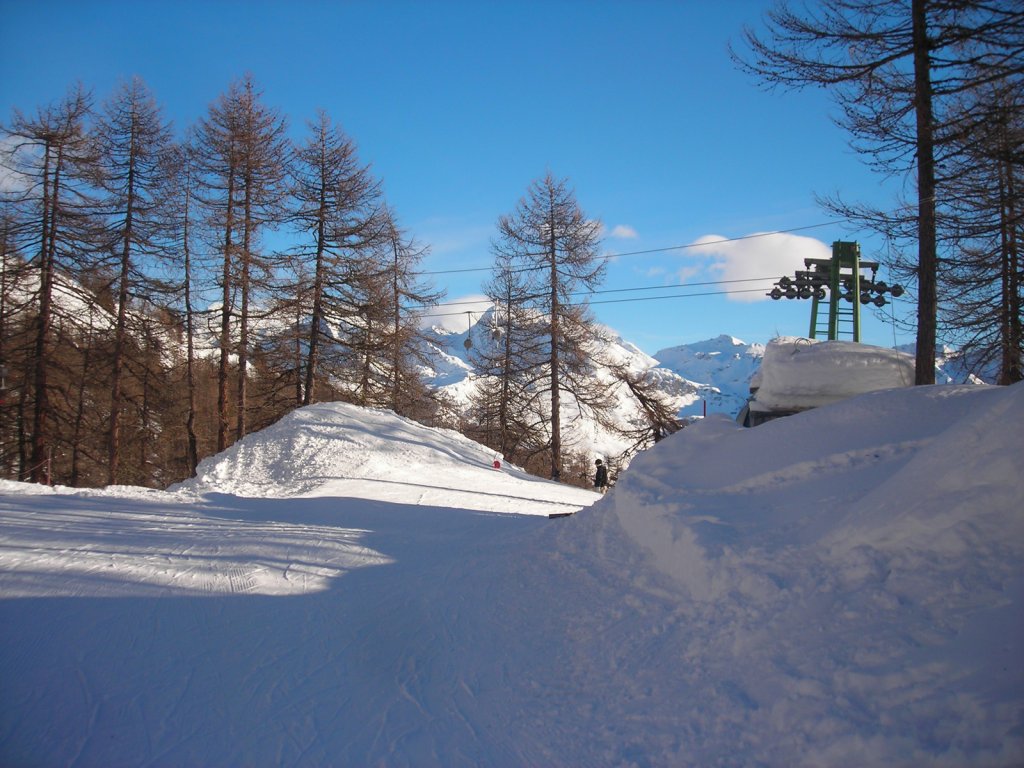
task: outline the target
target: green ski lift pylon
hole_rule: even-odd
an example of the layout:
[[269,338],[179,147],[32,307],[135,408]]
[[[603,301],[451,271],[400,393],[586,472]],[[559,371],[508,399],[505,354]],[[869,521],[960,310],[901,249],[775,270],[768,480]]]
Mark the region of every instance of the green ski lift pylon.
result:
[[[886,304],[885,292],[897,298],[904,292],[900,285],[889,286],[884,282],[875,280],[879,263],[860,260],[859,242],[835,241],[832,245],[832,257],[828,259],[808,258],[804,260],[805,270],[797,271],[794,277],[783,276],[768,294],[772,299],[812,299],[809,338],[817,338],[823,330],[829,340],[838,340],[844,333],[854,342],[860,342],[860,305],[871,303],[880,308]],[[827,298],[827,323],[822,323],[821,314]],[[862,274],[862,269],[871,270],[870,278]]]

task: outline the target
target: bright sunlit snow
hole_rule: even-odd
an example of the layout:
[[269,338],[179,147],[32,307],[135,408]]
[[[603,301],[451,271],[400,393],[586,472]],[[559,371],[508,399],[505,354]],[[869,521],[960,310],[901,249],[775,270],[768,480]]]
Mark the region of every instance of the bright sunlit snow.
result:
[[[0,489],[0,764],[49,766],[312,765],[1018,765],[1024,762],[1024,442],[1024,385],[1011,387],[941,386],[875,392],[746,430],[717,415],[688,427],[635,459],[607,497],[539,480],[507,466],[494,470],[494,454],[454,433],[431,430],[385,413],[332,404],[308,407],[201,464],[199,478],[163,493],[127,487],[84,492],[3,482]],[[548,513],[572,510],[575,516],[549,520]]]
[[778,337],[765,346],[762,364],[751,379],[750,387],[757,392],[749,407],[756,410],[801,410],[824,405],[867,392],[911,386],[915,381],[914,356],[896,350],[845,341],[819,341],[798,337]]

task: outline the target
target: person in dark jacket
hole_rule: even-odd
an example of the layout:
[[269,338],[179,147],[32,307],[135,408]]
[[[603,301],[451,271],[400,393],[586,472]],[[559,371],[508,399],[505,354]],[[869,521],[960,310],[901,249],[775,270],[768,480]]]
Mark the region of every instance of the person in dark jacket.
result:
[[608,486],[608,474],[606,465],[604,465],[601,459],[595,459],[596,469],[594,484],[596,490],[602,494],[606,493]]

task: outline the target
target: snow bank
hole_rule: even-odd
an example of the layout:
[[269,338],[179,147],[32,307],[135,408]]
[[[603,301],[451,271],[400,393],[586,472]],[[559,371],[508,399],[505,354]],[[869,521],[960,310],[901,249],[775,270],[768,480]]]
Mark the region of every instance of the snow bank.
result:
[[[298,409],[265,429],[249,435],[221,454],[205,459],[198,465],[196,478],[172,487],[171,491],[200,495],[206,493],[228,493],[243,497],[341,496],[429,506],[456,507],[472,510],[546,515],[552,512],[573,511],[594,501],[595,493],[542,480],[506,464],[491,450],[453,431],[429,428],[385,410],[369,409],[343,403],[323,403]],[[500,472],[492,468],[495,459],[503,463]]]
[[638,547],[661,576],[661,589],[681,596],[678,608],[687,625],[677,649],[681,663],[699,665],[707,678],[729,680],[729,691],[707,690],[700,712],[714,721],[739,716],[738,732],[753,745],[748,752],[740,746],[726,759],[738,763],[833,765],[1012,765],[1024,760],[1024,564],[1024,384],[1008,388],[943,386],[872,393],[745,431],[722,416],[696,423],[636,459],[611,496],[577,516],[579,534],[602,543],[620,537]]
[[751,410],[774,411],[806,410],[872,391],[910,386],[914,383],[914,362],[912,357],[895,350],[843,341],[823,341],[792,337],[783,337],[772,340],[765,348],[762,365],[751,381],[751,390],[757,389]]
[[749,547],[808,545],[824,557],[866,546],[948,548],[937,555],[974,552],[965,539],[982,534],[1001,540],[998,531],[1020,535],[1014,542],[1024,553],[1024,436],[1017,421],[1024,413],[1024,387],[939,386],[865,395],[747,431],[723,416],[713,416],[691,426],[636,459],[607,502],[628,535],[655,553],[657,562],[698,600],[714,600],[743,590],[743,581],[728,568],[735,559],[746,570],[752,562],[736,555]]

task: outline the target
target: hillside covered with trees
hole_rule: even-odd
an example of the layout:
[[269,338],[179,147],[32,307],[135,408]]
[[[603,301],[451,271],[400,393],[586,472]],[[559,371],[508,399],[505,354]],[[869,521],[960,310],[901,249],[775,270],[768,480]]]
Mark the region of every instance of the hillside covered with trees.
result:
[[198,460],[314,399],[342,399],[429,419],[436,408],[415,373],[419,309],[440,298],[414,269],[426,251],[402,227],[354,143],[325,113],[315,116],[302,143],[288,139],[286,118],[266,103],[250,76],[231,84],[196,125],[175,133],[141,79],[123,84],[101,105],[81,86],[32,114],[15,113],[5,132],[0,316],[4,378],[0,466],[5,477],[77,485],[112,484],[164,485],[193,474]]
[[[426,381],[433,337],[421,327],[422,312],[444,298],[417,268],[428,249],[405,230],[353,140],[323,111],[308,123],[303,141],[290,140],[286,118],[267,104],[250,76],[230,84],[199,121],[176,136],[153,95],[139,78],[120,86],[99,106],[81,85],[31,116],[17,111],[5,131],[0,311],[3,388],[0,472],[6,478],[77,486],[125,484],[162,487],[193,475],[199,460],[274,422],[295,407],[334,400],[387,409],[430,425],[460,428],[506,458],[558,479],[564,456],[561,417],[565,407],[607,424],[618,402],[594,373],[608,364],[599,353],[602,331],[576,294],[599,284],[604,271],[599,249],[601,223],[584,215],[566,181],[549,175],[533,184],[514,212],[499,219],[494,272],[486,290],[501,311],[491,350],[473,350],[483,383],[469,414]],[[613,380],[638,404],[641,416],[623,427],[638,449],[676,428],[673,408],[642,373],[618,367]]]
[[[587,302],[606,274],[599,219],[584,214],[567,180],[548,174],[532,183],[513,210],[498,218],[492,243],[493,269],[483,288],[493,308],[489,343],[471,351],[479,383],[471,408],[458,412],[429,384],[422,314],[444,300],[420,265],[429,248],[406,229],[354,140],[324,111],[308,117],[303,130],[267,101],[251,75],[230,83],[193,125],[173,126],[141,78],[119,84],[104,100],[77,84],[61,99],[29,111],[15,110],[0,130],[0,477],[43,483],[164,486],[193,475],[198,462],[300,406],[333,399],[387,409],[431,425],[457,427],[512,461],[554,479],[564,475],[563,419],[567,409],[606,425],[617,401],[594,373],[612,370],[611,383],[635,403],[639,416],[629,425],[639,449],[678,427],[677,413],[648,375],[600,358],[601,332]],[[777,4],[758,30],[748,29],[731,51],[737,64],[770,88],[824,87],[834,99],[852,147],[881,178],[903,180],[906,197],[887,210],[845,199],[839,192],[819,202],[840,220],[882,236],[892,272],[912,286],[917,384],[934,384],[937,342],[951,343],[1006,385],[1024,377],[1021,169],[1024,165],[1024,12],[1018,4],[934,0],[823,0],[815,5]]]

